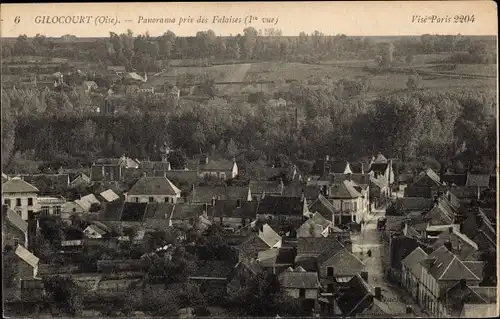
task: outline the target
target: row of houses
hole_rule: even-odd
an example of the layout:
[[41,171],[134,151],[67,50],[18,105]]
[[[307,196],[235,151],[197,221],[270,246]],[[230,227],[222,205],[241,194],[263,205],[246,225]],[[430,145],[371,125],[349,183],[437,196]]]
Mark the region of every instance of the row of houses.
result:
[[[390,258],[388,266],[390,277],[400,283],[423,308],[435,317],[462,317],[473,316],[486,317],[496,315],[497,310],[496,297],[496,273],[488,263],[495,262],[496,256],[489,260],[484,256],[490,254],[496,255],[496,202],[492,203],[484,201],[485,191],[494,188],[490,183],[490,175],[479,178],[473,175],[464,175],[457,185],[458,179],[445,174],[442,178],[430,168],[418,174],[408,186],[405,193],[408,197],[397,198],[388,210],[386,236],[388,243],[387,254]],[[462,188],[473,188],[465,197]]]

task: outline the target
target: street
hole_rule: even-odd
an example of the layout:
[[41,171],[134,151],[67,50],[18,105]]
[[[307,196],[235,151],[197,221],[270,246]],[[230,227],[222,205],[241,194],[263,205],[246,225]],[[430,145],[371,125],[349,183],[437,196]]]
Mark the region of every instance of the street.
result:
[[[380,239],[381,235],[377,229],[377,219],[382,216],[385,216],[385,208],[383,209],[375,209],[368,216],[360,233],[351,235],[352,241],[352,251],[357,257],[365,263],[365,268],[368,273],[368,283],[373,287],[381,287],[382,300],[387,306],[392,315],[405,315],[407,305],[411,305],[415,314],[419,317],[425,317],[427,316],[410,296],[400,288],[389,282],[384,277],[384,270],[382,266],[383,250],[383,246]],[[371,257],[366,253],[371,250]]]

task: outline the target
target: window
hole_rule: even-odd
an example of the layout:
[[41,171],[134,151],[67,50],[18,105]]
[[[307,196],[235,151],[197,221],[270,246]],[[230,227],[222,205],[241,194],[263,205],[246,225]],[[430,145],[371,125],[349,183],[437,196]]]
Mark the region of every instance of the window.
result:
[[299,291],[299,297],[301,298],[305,298],[305,289],[303,288],[302,287]]
[[33,210],[28,210],[28,218],[31,219],[33,215]]
[[14,247],[17,247],[18,246],[20,241],[18,237],[14,237],[13,239],[13,243]]
[[76,212],[76,208],[72,208],[72,212],[75,213]]
[[54,215],[59,216],[61,213],[61,206],[54,206],[54,211],[53,209]]
[[8,206],[9,208],[11,205],[11,200],[9,199],[5,199],[4,202],[4,204]]
[[167,197],[165,197],[164,200],[165,203],[168,203],[169,202],[169,198]]
[[327,267],[327,276],[334,276],[334,267]]
[[33,198],[28,198],[28,206],[33,206]]
[[17,207],[21,206],[21,198],[16,198],[16,206],[19,206]]
[[154,197],[149,197],[149,201],[150,203],[154,202]]
[[137,197],[135,197],[135,202],[138,203],[139,202],[139,198]]
[[48,214],[50,209],[50,207],[48,206],[41,206],[41,212],[44,214]]
[[225,180],[226,178],[226,174],[221,172],[219,175],[220,179],[221,179]]

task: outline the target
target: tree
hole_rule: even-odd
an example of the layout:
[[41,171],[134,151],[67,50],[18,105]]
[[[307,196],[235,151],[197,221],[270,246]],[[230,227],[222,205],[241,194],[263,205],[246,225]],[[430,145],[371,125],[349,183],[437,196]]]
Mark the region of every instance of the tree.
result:
[[53,276],[49,277],[45,277],[42,279],[45,291],[47,292],[47,299],[51,302],[53,302],[58,309],[67,314],[74,316],[79,316],[83,309],[82,298],[83,294],[79,286],[69,277],[57,276]]
[[19,268],[17,262],[17,257],[13,249],[3,253],[3,275],[5,287],[10,288],[15,286],[17,278],[19,274]]
[[125,227],[123,231],[123,234],[129,238],[130,243],[134,242],[133,241],[137,236],[138,232],[136,228],[137,227]]
[[239,315],[259,317],[274,317],[277,315],[284,316],[282,315],[298,316],[303,315],[297,302],[288,296],[280,284],[276,275],[264,272],[248,279],[242,289],[232,298],[231,303],[238,311]]
[[173,151],[175,152],[170,152],[168,155],[168,160],[170,163],[172,169],[178,170],[182,170],[186,167],[187,163],[187,158],[184,152],[180,151]]
[[226,153],[227,158],[231,159],[235,157],[238,153],[238,149],[232,137],[228,143]]

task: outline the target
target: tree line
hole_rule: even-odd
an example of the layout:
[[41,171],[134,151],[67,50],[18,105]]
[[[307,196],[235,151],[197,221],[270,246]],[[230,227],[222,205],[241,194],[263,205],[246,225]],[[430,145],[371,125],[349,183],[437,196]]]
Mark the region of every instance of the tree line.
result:
[[[384,54],[386,44],[367,37],[351,37],[343,34],[333,35],[326,35],[316,30],[309,34],[302,32],[296,37],[283,37],[280,30],[274,29],[257,30],[251,26],[235,36],[217,36],[213,30],[199,31],[194,37],[179,37],[169,30],[159,37],[154,37],[147,34],[136,35],[130,30],[121,34],[110,32],[110,37],[84,42],[67,42],[73,45],[64,44],[39,34],[33,38],[29,38],[25,35],[20,35],[15,42],[6,42],[2,44],[2,56],[41,56],[50,57],[55,56],[96,62],[106,65],[124,65],[130,71],[135,70],[139,72],[156,72],[162,69],[173,59],[207,59],[220,61],[231,60],[282,60],[311,63],[331,59],[372,59],[376,56]],[[457,35],[434,35],[426,34],[419,37],[402,37],[394,41],[394,55],[401,56],[447,52],[457,53],[453,60],[457,63],[494,63],[496,59],[496,39],[479,38]]]
[[495,157],[496,134],[495,125],[495,90],[447,90],[441,91],[405,90],[367,102],[360,95],[346,99],[338,86],[326,85],[314,86],[298,83],[288,92],[275,93],[274,98],[283,97],[289,102],[286,107],[278,108],[264,104],[228,103],[221,98],[208,102],[182,101],[179,107],[147,98],[140,102],[130,99],[127,111],[111,115],[98,115],[85,109],[77,95],[74,99],[63,92],[37,92],[19,90],[2,95],[2,150],[4,168],[12,170],[13,166],[4,166],[10,162],[16,162],[16,170],[23,170],[19,163],[34,161],[49,161],[57,159],[75,159],[88,163],[97,157],[118,157],[125,153],[132,157],[151,160],[160,158],[161,148],[166,143],[185,152],[188,157],[201,153],[217,153],[227,157],[240,156],[250,161],[274,158],[281,153],[295,160],[314,160],[327,154],[340,159],[351,160],[381,151],[387,156],[408,159],[428,157],[440,160],[459,160],[467,167],[477,165],[486,168]]

